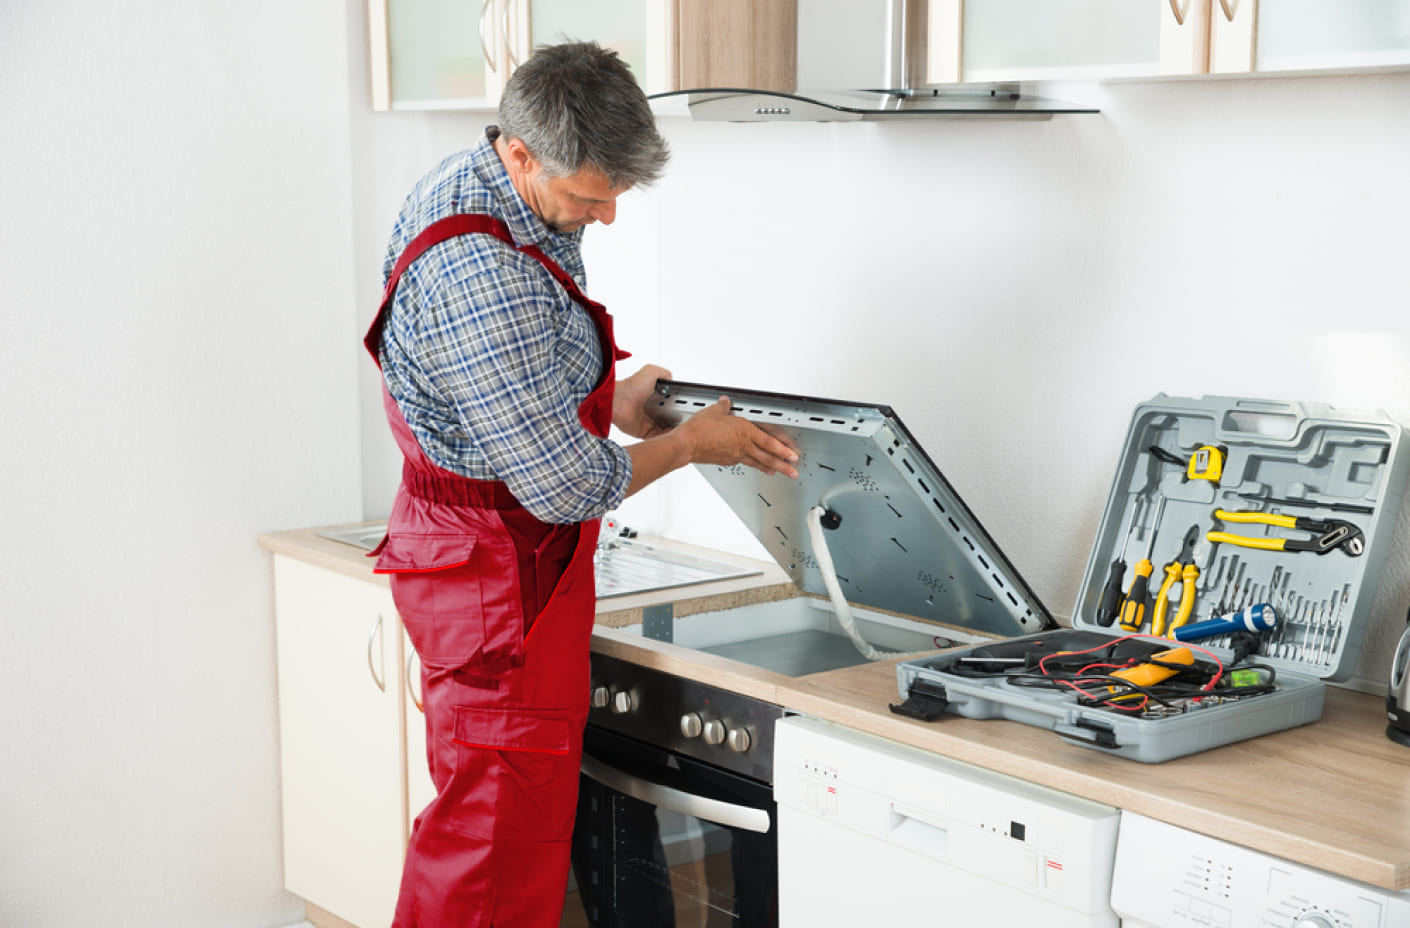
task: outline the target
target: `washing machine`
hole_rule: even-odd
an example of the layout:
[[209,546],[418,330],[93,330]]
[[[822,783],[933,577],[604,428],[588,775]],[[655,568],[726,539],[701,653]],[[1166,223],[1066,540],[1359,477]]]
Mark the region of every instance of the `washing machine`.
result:
[[1410,892],[1395,892],[1339,877],[1126,811],[1121,818],[1112,891],[1112,906],[1121,917],[1123,928],[1410,928]]

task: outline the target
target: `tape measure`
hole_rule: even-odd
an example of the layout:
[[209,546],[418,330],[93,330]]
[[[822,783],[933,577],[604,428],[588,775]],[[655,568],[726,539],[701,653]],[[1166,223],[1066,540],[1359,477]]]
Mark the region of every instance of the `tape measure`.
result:
[[1191,480],[1209,480],[1217,486],[1222,476],[1223,468],[1226,457],[1226,450],[1222,447],[1205,445],[1196,449],[1189,461],[1187,471],[1187,478]]

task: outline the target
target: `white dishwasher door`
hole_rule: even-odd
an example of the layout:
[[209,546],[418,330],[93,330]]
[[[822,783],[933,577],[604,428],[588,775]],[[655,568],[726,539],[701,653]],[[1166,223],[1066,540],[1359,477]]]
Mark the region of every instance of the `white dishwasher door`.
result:
[[871,925],[1040,926],[1044,928],[1115,927],[1120,923],[1109,902],[1119,818],[1117,809],[816,719],[794,716],[776,724],[774,792],[778,807],[780,928]]

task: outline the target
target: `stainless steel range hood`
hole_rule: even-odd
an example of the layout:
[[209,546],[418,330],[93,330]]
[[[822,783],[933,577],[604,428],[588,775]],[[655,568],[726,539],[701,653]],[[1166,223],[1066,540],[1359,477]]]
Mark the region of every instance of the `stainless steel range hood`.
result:
[[992,118],[998,116],[1045,119],[1061,113],[1097,113],[1095,108],[1033,96],[1012,88],[963,86],[914,90],[819,91],[792,93],[726,88],[692,90],[654,95],[653,99],[684,97],[691,117],[698,121],[760,122],[793,121],[873,121],[935,117],[963,117]]
[[[788,63],[767,72],[768,86],[713,85],[718,78],[738,75],[703,58],[698,65],[683,62],[680,81],[693,88],[654,95],[652,99],[684,98],[691,116],[698,121],[867,121],[945,117],[1014,117],[1046,119],[1057,113],[1096,113],[1094,107],[1043,98],[1026,91],[1022,85],[927,84],[927,0],[796,0],[796,24],[777,19],[770,24],[785,36],[779,47],[756,49],[754,53]],[[705,31],[706,44],[716,39],[708,19],[691,27]]]

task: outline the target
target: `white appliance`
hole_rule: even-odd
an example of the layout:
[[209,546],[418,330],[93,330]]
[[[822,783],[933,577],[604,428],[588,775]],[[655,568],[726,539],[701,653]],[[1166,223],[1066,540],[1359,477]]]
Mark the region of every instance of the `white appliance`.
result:
[[780,927],[933,924],[977,926],[1118,926],[1109,900],[1119,817],[1117,809],[819,720],[794,716],[778,721],[775,734],[774,795],[778,805]]
[[1390,891],[1342,878],[1126,811],[1122,816],[1111,904],[1121,916],[1123,928],[1202,928],[1206,926],[1276,928],[1405,928],[1410,925],[1410,893]]

